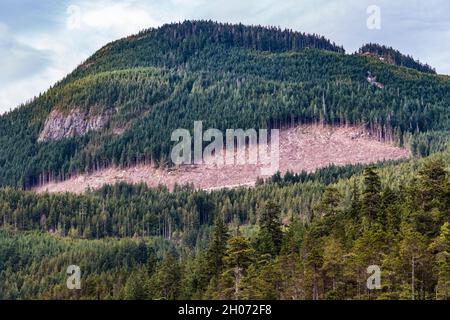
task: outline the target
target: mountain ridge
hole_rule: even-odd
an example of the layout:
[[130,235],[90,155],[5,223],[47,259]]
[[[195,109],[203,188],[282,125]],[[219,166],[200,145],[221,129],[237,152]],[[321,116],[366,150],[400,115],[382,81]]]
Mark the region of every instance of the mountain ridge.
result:
[[396,65],[414,69],[421,72],[427,73],[436,74],[436,70],[428,64],[424,64],[419,61],[414,59],[412,56],[403,54],[399,51],[394,49],[393,48],[378,44],[369,43],[364,45],[358,50],[359,54],[367,55],[373,55],[377,57],[382,61],[386,61],[388,63]]
[[[0,117],[0,130],[4,133],[0,141],[0,185],[11,185],[28,188],[43,180],[66,179],[72,175],[113,165],[130,166],[146,161],[165,163],[171,150],[170,132],[178,127],[191,128],[194,120],[205,120],[205,125],[223,130],[227,128],[275,128],[297,124],[323,122],[329,124],[364,124],[370,132],[381,139],[391,139],[400,145],[423,144],[422,150],[443,150],[442,141],[449,127],[446,114],[450,97],[450,78],[387,64],[372,57],[346,54],[327,39],[276,29],[217,24],[203,21],[168,25],[110,43],[101,49],[64,79],[29,104]],[[50,113],[55,110],[66,113],[78,108],[82,114],[100,115],[111,110],[117,110],[99,130],[81,130],[82,135],[55,135],[63,139],[37,143]],[[368,70],[387,87],[383,90],[376,90],[365,80]],[[417,138],[418,133],[431,132],[428,138]],[[306,48],[310,43],[330,49]],[[286,50],[295,46],[300,50]]]
[[[273,300],[366,300],[404,299],[421,300],[448,299],[450,295],[450,178],[450,78],[382,61],[379,56],[341,53],[313,48],[275,52],[251,49],[226,43],[210,43],[211,28],[223,28],[218,24],[197,24],[195,36],[181,36],[192,31],[192,22],[186,30],[174,24],[169,38],[148,30],[152,37],[135,36],[95,53],[98,60],[88,62],[30,103],[0,118],[0,299],[40,299]],[[280,129],[280,140],[279,172],[265,178],[248,172],[248,164],[238,166],[170,165],[169,156],[173,146],[171,132],[182,127],[192,134],[194,121],[202,121],[203,128]],[[371,290],[369,283],[376,284],[377,270],[382,270],[380,290]],[[78,278],[81,290],[70,290],[69,280]],[[260,43],[259,30],[247,43]],[[68,279],[68,270],[76,271]]]

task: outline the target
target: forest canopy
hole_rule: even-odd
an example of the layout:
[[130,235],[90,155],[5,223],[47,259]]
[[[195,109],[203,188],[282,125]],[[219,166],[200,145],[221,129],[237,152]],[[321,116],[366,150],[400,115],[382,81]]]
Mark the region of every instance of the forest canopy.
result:
[[[206,126],[220,129],[233,128],[281,128],[303,123],[327,123],[332,125],[361,124],[378,139],[409,147],[415,155],[426,156],[434,152],[443,151],[448,147],[450,81],[447,77],[389,64],[371,56],[357,55],[346,55],[340,47],[321,37],[277,28],[222,24],[206,21],[188,21],[183,23],[167,25],[110,43],[101,49],[60,82],[31,102],[0,117],[0,185],[27,189],[53,180],[63,180],[80,173],[112,166],[131,166],[142,163],[151,163],[159,166],[167,164],[172,146],[170,135],[175,128],[191,128],[194,121],[203,121]],[[100,131],[89,131],[86,135],[38,142],[48,116],[54,110],[66,115],[74,110],[89,117],[106,114],[109,122]],[[365,80],[369,71],[385,86],[381,91]]]
[[[64,79],[32,101],[0,117],[0,299],[428,299],[450,299],[450,160],[449,129],[450,79],[390,48],[368,45],[362,49],[377,55],[345,54],[343,48],[322,37],[276,28],[223,24],[206,21],[188,21],[148,30],[106,45]],[[210,191],[194,189],[191,185],[150,188],[144,184],[115,184],[82,193],[37,193],[31,190],[33,186],[112,166],[124,167],[139,164],[166,166],[171,147],[170,134],[174,128],[190,128],[196,120],[203,120],[205,127],[225,128],[283,128],[305,123],[318,123],[339,126],[359,124],[377,139],[410,148],[413,157],[404,160],[342,166],[331,165],[312,172],[278,173],[265,180],[259,179],[255,186]],[[38,141],[47,118],[54,110],[66,116],[74,110],[90,117],[107,113],[110,117],[106,126],[85,135]],[[69,265],[79,266],[82,274],[81,290],[69,290],[65,284]],[[381,289],[371,291],[366,285],[368,265],[381,269]],[[385,86],[377,88],[367,81],[368,72]]]

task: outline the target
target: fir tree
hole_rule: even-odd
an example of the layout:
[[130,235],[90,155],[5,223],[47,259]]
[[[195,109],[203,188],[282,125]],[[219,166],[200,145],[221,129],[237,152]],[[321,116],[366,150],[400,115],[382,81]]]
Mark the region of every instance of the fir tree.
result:
[[362,210],[365,216],[369,218],[372,222],[376,220],[379,212],[380,200],[381,184],[380,179],[378,175],[373,168],[367,168],[364,172],[364,188],[363,195]]
[[280,217],[280,209],[278,205],[271,201],[268,201],[260,211],[259,220],[259,224],[260,230],[257,237],[256,242],[256,246],[258,253],[262,254],[271,254],[274,258],[280,251],[283,239],[283,233],[281,228]]

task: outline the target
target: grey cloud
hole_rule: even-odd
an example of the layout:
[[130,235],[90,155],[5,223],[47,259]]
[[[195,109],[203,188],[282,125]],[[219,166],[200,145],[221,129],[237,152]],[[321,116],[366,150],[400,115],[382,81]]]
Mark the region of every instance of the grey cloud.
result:
[[51,57],[49,56],[49,52],[37,50],[31,47],[17,41],[4,26],[0,30],[0,55],[2,58],[2,68],[0,74],[0,83],[5,83],[27,77],[37,74],[43,70],[49,65],[51,64]]
[[[95,27],[70,33],[65,30],[65,22],[67,18],[66,8],[68,4],[78,5],[87,10],[112,6],[119,4],[133,12],[144,12],[151,18],[149,22],[165,23],[189,19],[209,19],[224,22],[281,26],[304,32],[320,34],[341,45],[349,52],[353,52],[365,43],[375,42],[391,46],[435,67],[439,73],[450,74],[450,62],[447,55],[450,50],[450,2],[446,0],[421,0],[401,1],[379,0],[235,0],[154,0],[150,1],[138,0],[100,0],[95,2],[84,0],[65,0],[47,3],[45,11],[41,6],[34,6],[28,15],[32,15],[29,23],[22,19],[19,27],[8,31],[0,22],[0,54],[4,63],[0,72],[0,102],[16,103],[37,94],[46,87],[51,85],[89,55],[106,43],[124,35],[124,27],[128,26],[125,15],[116,17],[117,21],[111,28],[95,29]],[[377,5],[381,7],[382,30],[369,30],[366,25],[368,15],[366,10],[369,5]],[[4,17],[11,23],[20,10],[16,10],[16,2],[8,0],[5,8],[5,2],[0,3],[0,21],[4,12],[12,12],[13,16]],[[16,87],[26,82],[28,88],[18,97]],[[35,39],[34,43],[20,42],[18,39]],[[42,38],[47,42],[45,46],[37,45]],[[43,47],[49,51],[35,49]]]

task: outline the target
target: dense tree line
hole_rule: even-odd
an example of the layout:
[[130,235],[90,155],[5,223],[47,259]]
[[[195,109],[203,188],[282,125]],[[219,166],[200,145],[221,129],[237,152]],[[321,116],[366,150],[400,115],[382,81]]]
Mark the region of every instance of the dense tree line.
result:
[[166,24],[161,27],[144,30],[137,34],[108,44],[87,60],[81,67],[76,70],[72,76],[78,76],[87,72],[129,68],[140,66],[157,66],[173,67],[190,61],[200,52],[208,47],[239,48],[278,53],[309,48],[341,53],[345,52],[342,46],[338,46],[321,36],[313,34],[307,34],[290,30],[273,27],[247,26],[240,24],[217,23],[210,21],[186,21],[181,23]]
[[[217,214],[222,214],[225,222],[230,223],[235,220],[242,224],[253,224],[257,221],[256,213],[261,203],[269,199],[276,199],[281,203],[280,207],[284,216],[290,217],[297,211],[303,219],[309,219],[313,214],[313,207],[326,185],[350,178],[363,172],[367,165],[353,165],[338,167],[332,165],[312,173],[286,174],[282,176],[278,173],[265,181],[257,181],[258,189],[242,188],[210,192],[199,190],[194,190],[189,186],[176,186],[172,192],[165,187],[149,188],[145,184],[131,185],[121,183],[111,186],[105,186],[99,190],[80,195],[70,194],[40,194],[8,188],[0,189],[0,226],[22,231],[39,230],[65,236],[93,239],[108,237],[157,236],[179,240],[188,246],[194,247],[197,241],[204,236],[204,228],[212,224]],[[411,160],[400,164],[403,174],[398,176],[393,168],[398,168],[394,165],[400,162],[391,161],[378,164],[386,178],[400,183],[408,177],[408,171],[416,169],[416,161]]]
[[[297,182],[283,187],[274,183],[247,190],[224,190],[201,195],[188,189],[175,191],[173,197],[187,202],[172,209],[179,210],[194,205],[199,219],[211,207],[214,214],[202,221],[190,221],[193,217],[178,215],[202,231],[193,240],[177,236],[183,230],[174,224],[167,233],[158,235],[140,234],[137,230],[133,236],[123,234],[111,239],[107,233],[97,233],[98,240],[92,240],[92,235],[79,233],[83,225],[76,225],[79,213],[62,210],[81,200],[85,218],[95,225],[104,222],[94,219],[96,206],[111,211],[109,197],[118,199],[112,215],[127,215],[120,210],[120,203],[127,203],[131,212],[135,211],[137,199],[150,194],[143,202],[161,202],[160,213],[171,208],[170,194],[160,190],[158,197],[152,198],[153,191],[141,186],[125,186],[107,187],[95,194],[79,196],[77,201],[69,195],[35,195],[29,192],[3,190],[1,201],[4,210],[15,208],[16,213],[3,222],[0,233],[0,298],[141,299],[367,299],[448,299],[450,292],[450,220],[450,185],[448,156],[440,155],[423,161],[398,164],[378,169],[367,167],[362,174],[320,188],[310,205],[311,214],[307,215],[296,204],[304,198],[296,198],[294,190],[305,190],[301,185],[310,186],[311,182]],[[59,213],[68,217],[72,224],[67,234],[47,229],[47,218],[42,218],[49,202],[61,202]],[[66,269],[72,263],[82,268],[82,290],[69,290],[65,287]],[[368,290],[366,286],[368,265],[378,265],[381,269],[381,290]],[[13,216],[18,214],[19,206],[40,221],[40,225],[29,224],[24,233],[19,218],[15,226]],[[251,215],[245,204],[256,202],[253,221],[247,220]],[[282,188],[290,188],[284,199]],[[114,221],[114,225],[124,226],[123,222]],[[140,219],[147,215],[145,211],[139,213]],[[140,226],[138,218],[134,223]]]
[[427,64],[423,64],[412,57],[408,55],[405,55],[391,47],[386,46],[377,44],[370,43],[366,44],[359,49],[359,54],[372,54],[381,58],[385,61],[399,66],[403,66],[408,68],[412,68],[422,72],[435,74],[436,70]]
[[[114,42],[101,49],[65,79],[31,102],[0,117],[0,186],[12,185],[27,189],[50,180],[62,180],[82,172],[96,170],[113,165],[130,166],[140,163],[150,163],[163,166],[170,165],[169,156],[173,144],[170,140],[171,132],[178,127],[192,129],[194,120],[204,120],[204,127],[229,128],[281,128],[303,123],[325,123],[333,125],[362,124],[377,138],[413,148],[414,154],[423,155],[445,150],[448,145],[448,108],[450,101],[450,82],[448,77],[419,72],[413,69],[396,67],[370,57],[343,54],[336,50],[325,50],[325,42],[316,37],[272,29],[215,24],[210,22],[186,23],[146,31],[138,35]],[[67,113],[74,109],[93,115],[111,111],[110,123],[100,132],[91,132],[85,136],[37,143],[37,139],[51,110]],[[375,89],[365,79],[368,70],[386,85],[384,90]],[[296,46],[285,44],[293,39],[324,45]]]
[[[433,73],[430,68],[387,48],[371,45],[363,47],[395,66],[370,55],[345,55],[342,48],[321,37],[276,28],[250,27],[200,21],[188,22],[148,30],[105,46],[59,83],[32,101],[0,117],[0,218],[0,298],[147,299],[345,299],[448,299],[450,287],[450,247],[449,127],[450,79]],[[363,165],[324,168],[312,173],[289,173],[258,182],[256,187],[208,192],[195,190],[189,186],[177,186],[170,192],[164,187],[120,184],[81,194],[38,194],[20,189],[113,165],[128,166],[143,163],[166,166],[171,148],[170,133],[178,127],[192,129],[194,120],[203,120],[204,127],[227,128],[283,128],[304,123],[318,123],[339,126],[364,125],[369,133],[382,140],[410,147],[413,154],[429,158],[376,164],[376,169]],[[92,116],[111,111],[111,120],[102,131],[68,139],[36,143],[49,112],[56,110],[66,114],[75,108]],[[66,267],[73,263],[82,268],[83,290],[68,291],[65,285]],[[382,288],[379,292],[366,290],[367,266],[377,264],[382,269]],[[368,70],[385,86],[383,90],[371,86],[366,80]]]

